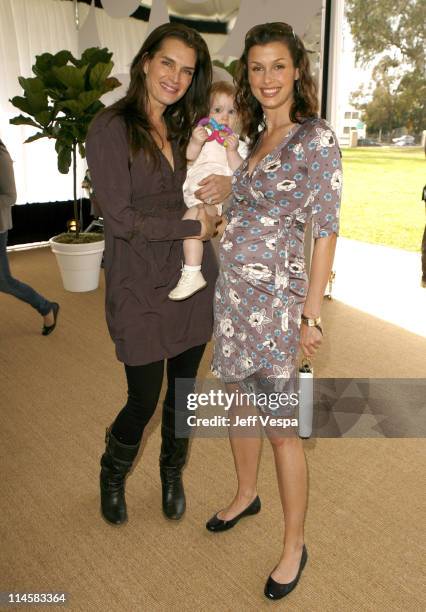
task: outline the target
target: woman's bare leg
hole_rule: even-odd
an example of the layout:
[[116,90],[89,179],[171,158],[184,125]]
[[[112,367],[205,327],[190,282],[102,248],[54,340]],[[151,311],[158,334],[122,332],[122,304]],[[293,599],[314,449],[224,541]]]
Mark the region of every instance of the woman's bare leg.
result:
[[278,564],[272,573],[272,577],[276,582],[283,583],[291,582],[295,577],[299,567],[304,541],[304,523],[307,501],[308,486],[307,481],[307,466],[302,441],[295,432],[291,435],[284,436],[270,430],[265,429],[273,449],[278,483],[283,511],[285,532],[282,555]]
[[[260,428],[252,426],[248,427],[238,427],[231,426],[229,429],[229,438],[232,451],[237,478],[237,491],[235,496],[231,503],[224,509],[217,513],[217,517],[222,520],[230,520],[244,510],[255,498],[257,494],[257,480],[262,440],[262,434]],[[231,423],[235,421],[237,415],[244,419],[250,415],[258,415],[257,410],[250,406],[239,406],[233,405],[229,412]],[[227,392],[231,393],[242,390],[236,385],[227,385]]]

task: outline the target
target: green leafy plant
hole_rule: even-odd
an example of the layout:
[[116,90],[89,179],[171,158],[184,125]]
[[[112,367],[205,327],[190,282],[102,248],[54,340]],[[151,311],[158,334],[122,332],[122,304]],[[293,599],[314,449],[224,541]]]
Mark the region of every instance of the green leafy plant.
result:
[[45,53],[36,57],[36,61],[32,68],[35,77],[28,78],[18,77],[19,82],[23,89],[23,96],[16,96],[9,101],[23,113],[11,119],[10,123],[17,125],[27,125],[36,128],[37,132],[25,140],[26,144],[42,138],[56,139],[55,148],[57,153],[58,169],[61,174],[68,174],[72,163],[73,171],[74,215],[77,225],[75,239],[80,241],[79,236],[81,224],[77,201],[77,154],[85,158],[85,141],[90,123],[99,110],[106,106],[99,100],[103,95],[121,85],[117,79],[109,76],[114,65],[111,60],[112,54],[108,49],[93,47],[85,50],[80,59],[75,58],[67,49],[54,54]]
[[236,70],[238,63],[238,59],[236,59],[232,61],[227,65],[226,65],[222,62],[219,60],[213,60],[213,65],[217,66],[224,69],[234,78],[236,71]]

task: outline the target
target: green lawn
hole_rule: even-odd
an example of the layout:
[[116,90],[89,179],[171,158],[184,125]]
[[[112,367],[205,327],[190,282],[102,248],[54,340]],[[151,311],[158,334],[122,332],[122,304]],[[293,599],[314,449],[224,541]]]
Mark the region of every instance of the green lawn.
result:
[[425,208],[420,198],[423,187],[426,183],[426,162],[423,150],[419,147],[393,148],[360,147],[343,149],[343,194],[340,235],[345,237],[367,242],[386,245],[412,251],[419,251],[425,222]]

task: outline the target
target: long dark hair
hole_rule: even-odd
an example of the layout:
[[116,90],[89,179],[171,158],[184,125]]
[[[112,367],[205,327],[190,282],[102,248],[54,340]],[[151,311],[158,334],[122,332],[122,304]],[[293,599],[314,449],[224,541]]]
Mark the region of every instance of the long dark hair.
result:
[[318,116],[318,102],[316,85],[311,75],[308,54],[301,40],[294,32],[292,26],[281,22],[260,24],[250,29],[246,34],[244,50],[239,60],[234,81],[237,87],[236,100],[236,107],[241,119],[242,127],[242,136],[248,137],[250,142],[250,150],[254,147],[260,135],[259,126],[265,127],[262,107],[251,91],[248,78],[248,52],[254,45],[265,45],[271,42],[281,42],[286,45],[292,58],[294,66],[299,69],[299,78],[296,82],[293,95],[294,99],[289,115],[292,122],[301,123],[305,118]]
[[132,61],[130,72],[130,82],[126,95],[106,110],[123,117],[127,127],[131,153],[133,157],[142,147],[150,160],[158,161],[158,150],[150,133],[151,126],[147,111],[148,96],[145,73],[142,68],[145,60],[153,57],[160,48],[164,40],[168,38],[177,38],[196,51],[196,62],[195,71],[190,85],[184,96],[175,103],[167,107],[163,115],[167,127],[168,139],[176,139],[181,150],[183,152],[190,137],[192,127],[197,120],[204,116],[208,115],[209,105],[209,93],[212,77],[212,67],[209,52],[206,44],[202,37],[193,29],[179,23],[168,23],[159,26],[147,37],[139,51]]

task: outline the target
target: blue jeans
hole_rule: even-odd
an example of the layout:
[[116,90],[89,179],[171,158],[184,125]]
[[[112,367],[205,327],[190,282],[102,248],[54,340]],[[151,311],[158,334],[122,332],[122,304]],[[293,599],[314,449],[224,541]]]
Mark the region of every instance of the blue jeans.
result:
[[47,315],[50,311],[52,307],[52,303],[39,294],[29,286],[12,277],[10,271],[6,248],[7,244],[7,238],[8,232],[0,232],[0,291],[11,295],[29,304],[39,312],[43,316]]

